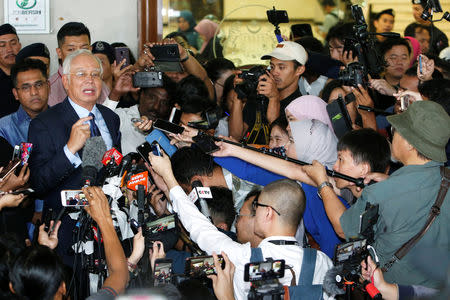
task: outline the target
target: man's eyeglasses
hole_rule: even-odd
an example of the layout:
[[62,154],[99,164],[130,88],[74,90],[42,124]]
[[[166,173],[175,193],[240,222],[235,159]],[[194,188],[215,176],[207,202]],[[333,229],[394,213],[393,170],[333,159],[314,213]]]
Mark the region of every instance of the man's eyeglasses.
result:
[[101,79],[102,74],[98,71],[93,71],[89,73],[84,71],[77,71],[79,72],[71,73],[70,74],[75,76],[77,79],[81,80],[85,80],[88,78],[92,78],[92,80],[96,80]]
[[271,208],[274,211],[280,216],[282,215],[273,207],[269,205],[259,203],[258,201],[259,197],[255,197],[255,198],[252,203],[252,210],[256,215],[256,211],[258,206],[263,207],[267,207]]
[[254,214],[242,214],[239,212],[235,214],[236,223],[241,217],[254,217]]
[[48,81],[38,81],[33,84],[25,84],[20,87],[16,88],[18,89],[25,93],[29,93],[33,87],[37,90],[38,90],[42,89],[47,82]]

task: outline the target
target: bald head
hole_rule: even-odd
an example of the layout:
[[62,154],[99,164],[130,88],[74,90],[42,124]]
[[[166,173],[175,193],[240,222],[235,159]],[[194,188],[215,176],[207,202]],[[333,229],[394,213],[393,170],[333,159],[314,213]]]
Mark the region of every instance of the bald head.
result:
[[302,218],[306,204],[304,191],[299,184],[292,180],[288,179],[281,179],[273,182],[265,186],[260,195],[261,202],[271,205],[280,213],[280,221],[283,225],[296,230]]

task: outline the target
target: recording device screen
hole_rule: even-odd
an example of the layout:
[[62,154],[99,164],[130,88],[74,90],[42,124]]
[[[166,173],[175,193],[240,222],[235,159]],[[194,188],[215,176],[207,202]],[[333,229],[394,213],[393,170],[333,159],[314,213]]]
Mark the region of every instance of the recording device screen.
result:
[[157,119],[153,125],[156,128],[162,131],[167,133],[180,134],[184,131],[184,128],[181,126],[179,126],[167,121],[159,119]]
[[159,286],[171,283],[172,275],[172,260],[170,259],[158,259],[155,261],[154,274],[153,272],[154,278],[154,286]]
[[268,261],[253,263],[249,263],[245,265],[244,281],[256,281],[265,280],[284,277],[285,267],[285,260],[276,260],[274,261]]
[[[212,275],[217,274],[216,269],[214,265],[214,260],[212,256],[200,256],[196,257],[191,257],[186,260],[186,267],[187,275],[194,278],[204,277],[208,275]],[[223,269],[224,266],[224,261],[222,256],[218,255],[219,262]]]
[[363,240],[360,240],[344,243],[336,246],[335,254],[334,259],[336,264],[346,261],[347,259],[356,253],[358,253],[366,249],[367,240],[365,239],[361,239]]
[[167,216],[148,223],[146,224],[147,230],[147,231],[150,235],[153,234],[174,229],[176,226],[176,220],[175,213],[171,215]]
[[70,207],[81,206],[88,206],[89,204],[82,190],[64,190],[62,191],[61,192],[61,202],[62,206]]
[[21,164],[21,160],[20,159],[16,159],[12,161],[7,165],[7,167],[3,169],[0,173],[0,179],[4,179],[13,171]]

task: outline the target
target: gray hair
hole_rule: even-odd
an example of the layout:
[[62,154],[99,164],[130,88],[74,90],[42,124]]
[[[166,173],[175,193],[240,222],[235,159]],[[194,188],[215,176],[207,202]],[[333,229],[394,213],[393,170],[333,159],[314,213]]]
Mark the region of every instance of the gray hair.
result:
[[73,59],[81,55],[87,55],[92,57],[96,60],[99,65],[100,70],[100,74],[103,75],[103,71],[102,64],[99,58],[94,55],[90,50],[84,49],[80,49],[73,52],[65,58],[64,62],[63,63],[63,74],[67,74],[66,75],[70,74],[71,70],[71,66]]

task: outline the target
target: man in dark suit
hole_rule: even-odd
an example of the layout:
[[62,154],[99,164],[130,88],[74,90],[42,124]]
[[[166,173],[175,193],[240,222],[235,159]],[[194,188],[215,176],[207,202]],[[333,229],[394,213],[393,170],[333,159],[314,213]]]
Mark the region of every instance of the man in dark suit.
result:
[[[81,161],[83,148],[87,140],[92,136],[101,136],[105,142],[107,149],[120,146],[121,135],[119,129],[120,124],[119,117],[109,109],[96,103],[102,88],[102,67],[100,61],[87,50],[77,50],[66,58],[63,67],[63,84],[68,96],[63,102],[52,107],[32,120],[28,132],[29,140],[34,146],[29,162],[31,173],[31,184],[44,201],[44,211],[52,208],[56,213],[62,209],[60,194],[61,190],[70,189],[81,189],[82,185],[81,179],[82,175]],[[63,258],[64,263],[71,265],[73,261],[73,253],[69,250],[73,243],[72,238],[72,232],[75,222],[66,215],[62,220],[62,224],[58,236],[59,240],[58,251]]]

